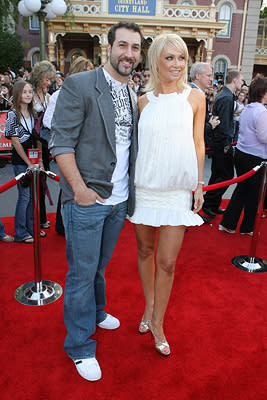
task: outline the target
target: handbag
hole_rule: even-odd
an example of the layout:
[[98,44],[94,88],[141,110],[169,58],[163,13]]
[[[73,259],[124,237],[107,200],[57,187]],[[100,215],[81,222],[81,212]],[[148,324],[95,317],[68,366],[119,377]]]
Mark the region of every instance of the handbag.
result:
[[40,140],[46,142],[46,145],[50,139],[50,129],[44,126],[43,123],[44,112],[42,112],[36,120],[34,125],[34,129],[35,137]]

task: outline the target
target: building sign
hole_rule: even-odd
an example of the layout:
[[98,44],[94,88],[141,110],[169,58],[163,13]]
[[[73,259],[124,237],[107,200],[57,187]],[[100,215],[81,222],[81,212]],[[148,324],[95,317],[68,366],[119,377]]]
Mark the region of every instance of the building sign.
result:
[[155,16],[156,6],[156,0],[109,0],[109,14],[113,14],[134,15],[144,15]]

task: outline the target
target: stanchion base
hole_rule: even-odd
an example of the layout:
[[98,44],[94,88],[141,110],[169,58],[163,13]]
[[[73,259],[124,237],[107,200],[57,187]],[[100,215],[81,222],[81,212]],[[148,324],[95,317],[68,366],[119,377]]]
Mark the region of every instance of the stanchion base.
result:
[[22,285],[16,289],[15,294],[15,299],[19,302],[25,305],[38,306],[49,304],[57,300],[61,296],[63,291],[60,285],[56,283],[51,281],[44,280],[37,284],[35,281],[28,282]]
[[249,272],[259,273],[262,272],[267,272],[267,262],[258,257],[250,258],[252,257],[245,255],[241,255],[243,256],[237,256],[232,259],[232,264],[236,267],[242,270]]

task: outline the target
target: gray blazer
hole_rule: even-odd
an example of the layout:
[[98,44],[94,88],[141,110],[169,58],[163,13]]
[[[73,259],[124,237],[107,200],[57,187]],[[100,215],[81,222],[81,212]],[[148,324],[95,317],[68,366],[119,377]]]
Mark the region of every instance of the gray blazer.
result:
[[[112,175],[116,165],[115,120],[114,109],[109,87],[105,78],[102,67],[96,70],[88,71],[72,75],[66,79],[58,97],[51,128],[51,138],[49,144],[50,149],[62,147],[73,149],[79,171],[86,185],[94,190],[103,198],[107,198],[111,195],[113,186],[111,182]],[[134,182],[135,163],[137,152],[137,133],[138,111],[134,92],[129,89],[133,118],[133,127],[131,139],[129,170],[129,186],[128,215],[133,215],[135,203]],[[61,176],[62,199],[63,203],[74,198],[73,190],[63,176]]]

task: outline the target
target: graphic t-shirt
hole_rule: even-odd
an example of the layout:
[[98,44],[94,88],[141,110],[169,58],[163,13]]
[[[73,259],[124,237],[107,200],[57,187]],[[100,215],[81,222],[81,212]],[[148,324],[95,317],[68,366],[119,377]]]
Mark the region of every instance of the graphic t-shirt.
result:
[[115,117],[115,127],[116,149],[117,163],[113,173],[111,181],[113,184],[113,188],[111,196],[105,201],[105,205],[112,205],[120,203],[128,199],[128,186],[129,148],[131,143],[132,123],[132,114],[130,101],[127,87],[127,83],[123,84],[113,78],[103,69],[104,74],[108,84],[109,85],[114,107]]

